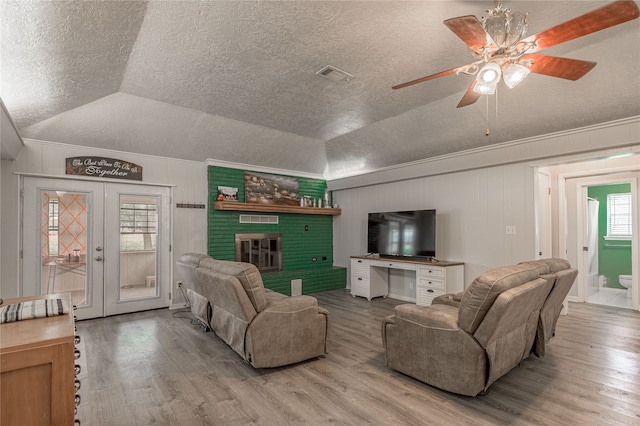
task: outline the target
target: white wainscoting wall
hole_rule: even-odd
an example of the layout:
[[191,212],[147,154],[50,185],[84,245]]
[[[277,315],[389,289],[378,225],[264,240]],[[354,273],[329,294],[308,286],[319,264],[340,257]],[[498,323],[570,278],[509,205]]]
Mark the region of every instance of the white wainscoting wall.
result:
[[[609,173],[612,167],[621,170],[631,170],[640,160],[640,120],[635,117],[588,128],[524,140],[422,161],[356,176],[329,181],[334,203],[338,203],[343,213],[334,219],[334,263],[348,268],[350,255],[367,254],[367,213],[372,212],[423,209],[437,209],[437,259],[465,262],[465,284],[487,269],[536,258],[535,178],[538,167],[567,167],[588,170],[593,174]],[[575,218],[559,218],[559,204],[566,202],[558,192],[558,174],[563,169],[556,169],[552,182],[552,256],[567,257],[565,228],[561,222]],[[516,234],[506,234],[506,226],[516,226]],[[625,153],[636,153],[634,157],[612,158]]]
[[[369,212],[427,209],[437,209],[437,244],[436,255],[439,260],[465,261],[465,281],[496,265],[506,265],[533,258],[535,253],[534,224],[534,199],[533,194],[534,168],[526,164],[515,164],[421,178],[343,190],[333,192],[334,201],[340,205],[343,213],[334,220],[334,253],[335,263],[341,266],[347,266],[351,255],[366,254],[367,216]],[[516,226],[516,235],[505,235],[506,224]]]

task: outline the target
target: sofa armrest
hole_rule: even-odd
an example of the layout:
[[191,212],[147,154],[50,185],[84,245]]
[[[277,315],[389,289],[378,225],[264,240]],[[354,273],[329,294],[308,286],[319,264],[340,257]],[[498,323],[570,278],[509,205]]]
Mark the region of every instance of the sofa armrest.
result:
[[329,312],[325,309],[318,306],[316,298],[309,296],[296,296],[270,300],[266,308],[259,313],[250,324],[246,334],[245,357],[255,368],[275,367],[295,363],[327,353],[327,348],[326,344],[329,324]]
[[267,306],[259,313],[293,313],[302,309],[306,309],[312,307],[318,309],[317,301],[314,297],[305,295],[289,297],[282,295],[284,297],[272,298],[268,301]]
[[451,305],[449,306],[459,307],[462,298],[463,292],[457,293],[449,293],[438,296],[432,300],[432,305],[440,304]]
[[452,306],[443,304],[427,306],[420,306],[412,304],[397,305],[394,312],[397,319],[408,321],[422,327],[446,330],[459,330],[458,319],[458,309]]

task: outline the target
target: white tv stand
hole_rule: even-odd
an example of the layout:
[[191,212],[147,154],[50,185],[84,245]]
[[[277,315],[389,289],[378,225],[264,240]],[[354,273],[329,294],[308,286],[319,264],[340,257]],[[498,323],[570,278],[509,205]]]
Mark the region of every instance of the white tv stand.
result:
[[435,297],[447,293],[456,293],[464,290],[464,262],[431,261],[416,259],[391,258],[362,256],[351,256],[351,295],[364,297],[370,300],[376,297],[386,297],[389,293],[389,269],[395,269],[415,271],[416,292],[415,299],[410,301],[422,306],[428,306]]

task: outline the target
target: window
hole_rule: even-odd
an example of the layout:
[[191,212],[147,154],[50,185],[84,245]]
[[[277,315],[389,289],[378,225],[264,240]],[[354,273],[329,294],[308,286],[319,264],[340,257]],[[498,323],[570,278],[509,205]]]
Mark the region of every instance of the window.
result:
[[616,193],[607,195],[607,239],[631,239],[632,233],[632,200],[631,193]]
[[58,247],[59,219],[59,203],[57,199],[50,199],[48,203],[48,235],[49,239],[48,246],[49,251],[48,256],[57,256],[59,251]]
[[157,212],[155,204],[135,203],[121,203],[120,208],[120,248],[122,252],[138,251],[155,250],[156,246],[157,224]]
[[50,200],[48,204],[48,228],[49,232],[58,231],[58,227],[59,205],[57,198],[56,200]]

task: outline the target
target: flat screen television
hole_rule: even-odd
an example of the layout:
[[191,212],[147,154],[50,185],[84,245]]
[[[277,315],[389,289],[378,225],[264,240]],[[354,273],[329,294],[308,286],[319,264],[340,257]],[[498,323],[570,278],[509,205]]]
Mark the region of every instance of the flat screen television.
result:
[[368,253],[373,254],[378,254],[383,257],[395,257],[436,258],[436,209],[426,210],[368,213]]

